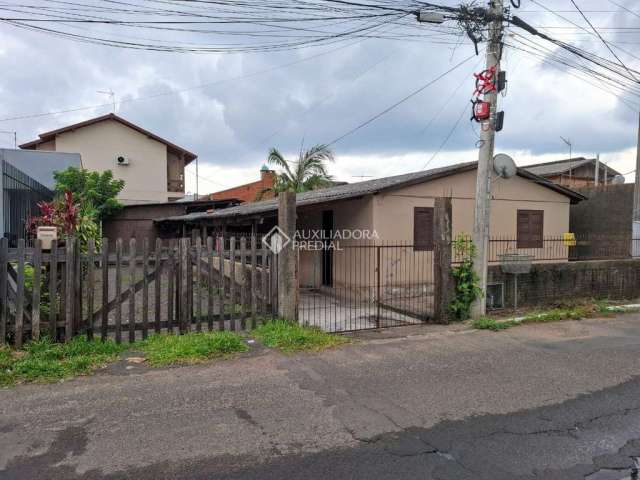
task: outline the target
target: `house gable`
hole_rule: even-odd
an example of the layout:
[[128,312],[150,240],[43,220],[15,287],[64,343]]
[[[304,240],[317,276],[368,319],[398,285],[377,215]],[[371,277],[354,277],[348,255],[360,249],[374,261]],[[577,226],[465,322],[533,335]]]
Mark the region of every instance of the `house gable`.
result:
[[[125,187],[119,196],[120,200],[126,203],[167,201],[167,147],[162,143],[124,125],[114,120],[108,120],[86,126],[82,128],[57,134],[56,139],[56,151],[81,153],[83,167],[90,170],[99,171],[112,170],[115,177],[125,181]],[[130,163],[126,166],[118,165],[116,159],[120,155],[129,159]]]

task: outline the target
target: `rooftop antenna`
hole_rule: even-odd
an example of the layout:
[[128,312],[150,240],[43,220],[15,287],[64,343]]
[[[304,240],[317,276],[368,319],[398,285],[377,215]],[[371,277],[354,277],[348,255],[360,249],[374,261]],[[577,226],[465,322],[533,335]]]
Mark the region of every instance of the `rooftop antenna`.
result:
[[116,113],[117,108],[116,97],[115,92],[111,89],[107,90],[105,90],[97,91],[97,93],[108,95],[111,100],[113,113]]
[[569,181],[571,184],[572,176],[572,144],[571,140],[567,139],[563,138],[565,137],[560,136],[561,140],[569,147]]

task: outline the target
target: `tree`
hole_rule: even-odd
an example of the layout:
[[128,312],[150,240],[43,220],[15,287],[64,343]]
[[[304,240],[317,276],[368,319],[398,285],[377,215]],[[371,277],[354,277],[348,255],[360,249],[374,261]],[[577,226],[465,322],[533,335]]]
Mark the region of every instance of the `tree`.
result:
[[79,239],[81,248],[85,249],[89,240],[93,239],[99,247],[101,243],[100,228],[96,220],[97,212],[90,202],[78,204],[72,192],[68,191],[58,196],[51,202],[41,202],[37,204],[41,215],[29,217],[26,228],[28,234],[35,237],[39,226],[51,226],[56,227],[59,237],[65,239],[75,237]]
[[63,195],[67,192],[71,192],[75,201],[82,205],[90,205],[95,212],[94,220],[98,222],[112,215],[122,208],[122,204],[115,198],[121,192],[125,184],[123,180],[114,179],[112,171],[97,172],[75,167],[69,167],[62,171],[54,172],[54,178],[56,182],[55,189],[58,195]]
[[323,188],[332,185],[332,177],[328,174],[327,167],[327,162],[333,161],[334,158],[333,153],[327,145],[317,145],[305,151],[301,150],[296,161],[287,161],[284,157],[276,148],[272,148],[269,153],[267,161],[270,164],[280,168],[282,171],[276,174],[274,186],[261,192],[258,199],[262,198],[263,194],[267,192],[272,192],[276,195],[281,192],[289,191],[298,193]]

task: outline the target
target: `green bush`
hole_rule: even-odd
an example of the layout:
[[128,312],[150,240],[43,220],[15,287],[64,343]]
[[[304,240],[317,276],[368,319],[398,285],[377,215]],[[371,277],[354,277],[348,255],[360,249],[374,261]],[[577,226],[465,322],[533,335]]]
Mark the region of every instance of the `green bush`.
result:
[[449,311],[453,318],[457,320],[465,320],[469,318],[472,304],[483,293],[479,286],[479,279],[475,273],[474,268],[474,259],[476,255],[476,248],[471,239],[460,233],[453,242],[454,259],[460,260],[460,264],[453,268],[452,273],[455,284],[455,292],[452,300],[449,306]]

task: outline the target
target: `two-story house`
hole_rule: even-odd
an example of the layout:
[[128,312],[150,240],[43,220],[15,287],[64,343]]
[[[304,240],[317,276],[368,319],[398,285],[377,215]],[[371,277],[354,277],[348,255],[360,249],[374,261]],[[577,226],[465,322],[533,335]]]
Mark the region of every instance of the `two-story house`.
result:
[[195,154],[164,139],[114,114],[109,114],[55,130],[40,134],[38,139],[21,145],[21,149],[45,150],[80,154],[83,168],[95,171],[111,170],[116,178],[124,180],[125,186],[118,199],[126,204],[173,201],[185,197],[185,167],[198,158]]

